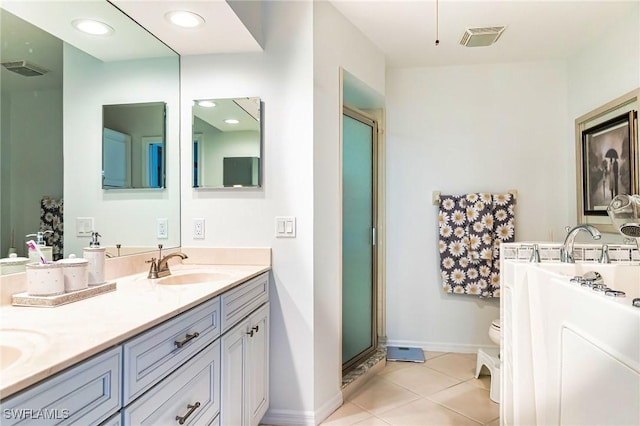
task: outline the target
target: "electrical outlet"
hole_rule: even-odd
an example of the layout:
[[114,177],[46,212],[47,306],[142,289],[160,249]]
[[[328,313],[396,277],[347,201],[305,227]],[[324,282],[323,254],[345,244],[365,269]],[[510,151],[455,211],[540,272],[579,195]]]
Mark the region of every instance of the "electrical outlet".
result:
[[168,219],[166,218],[158,218],[157,221],[157,238],[160,239],[167,239],[168,237]]
[[194,218],[193,221],[193,239],[204,239],[205,237],[205,219],[203,218]]

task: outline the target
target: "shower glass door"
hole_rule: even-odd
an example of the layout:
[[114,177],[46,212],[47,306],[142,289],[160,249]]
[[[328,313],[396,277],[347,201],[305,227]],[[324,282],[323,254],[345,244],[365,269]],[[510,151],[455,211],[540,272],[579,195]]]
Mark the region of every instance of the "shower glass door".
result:
[[376,198],[376,143],[377,127],[375,121],[345,108],[343,116],[342,187],[342,352],[343,373],[347,371],[375,351],[377,345],[376,320],[375,308],[376,304],[375,248]]

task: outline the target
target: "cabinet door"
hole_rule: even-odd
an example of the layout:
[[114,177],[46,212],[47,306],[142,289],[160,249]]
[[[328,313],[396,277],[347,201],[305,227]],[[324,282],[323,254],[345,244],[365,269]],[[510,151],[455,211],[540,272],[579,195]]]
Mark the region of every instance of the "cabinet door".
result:
[[246,375],[245,364],[247,349],[247,340],[249,325],[249,320],[245,319],[222,336],[221,387],[221,399],[220,422],[221,426],[243,426],[247,424],[247,420],[245,390],[245,379]]
[[250,426],[257,426],[268,409],[269,403],[269,302],[251,315],[250,320],[250,333],[247,337],[247,361],[245,365],[248,377],[248,396],[247,394],[249,408],[250,422]]

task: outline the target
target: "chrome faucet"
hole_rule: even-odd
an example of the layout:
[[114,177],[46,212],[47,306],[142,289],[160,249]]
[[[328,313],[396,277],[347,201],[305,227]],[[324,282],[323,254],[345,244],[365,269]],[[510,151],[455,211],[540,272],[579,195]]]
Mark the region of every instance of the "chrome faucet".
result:
[[163,257],[162,254],[162,244],[158,244],[159,251],[159,259],[156,263],[156,258],[151,258],[151,260],[145,262],[151,264],[147,279],[153,279],[165,277],[171,275],[168,264],[168,260],[174,257],[181,257],[183,260],[189,258],[186,254],[179,252],[172,253]]
[[560,252],[561,262],[568,263],[575,263],[573,256],[574,245],[574,241],[577,234],[581,231],[586,231],[592,236],[594,240],[599,240],[601,237],[601,235],[597,228],[589,224],[582,224],[570,229],[567,227],[568,232]]
[[172,253],[162,258],[158,261],[157,268],[157,277],[160,278],[165,277],[171,275],[167,261],[174,257],[181,257],[183,260],[189,258],[186,254],[179,252],[175,252],[177,253]]

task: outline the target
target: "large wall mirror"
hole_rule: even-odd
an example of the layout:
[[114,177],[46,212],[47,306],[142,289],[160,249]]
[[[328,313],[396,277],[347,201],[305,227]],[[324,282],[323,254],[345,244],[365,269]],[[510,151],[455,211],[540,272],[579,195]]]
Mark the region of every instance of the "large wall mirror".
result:
[[102,171],[102,189],[161,188],[165,187],[165,114],[166,104],[162,102],[152,102],[116,105],[103,105]]
[[[58,256],[81,255],[90,238],[85,227],[90,226],[102,235],[101,242],[113,256],[155,250],[160,243],[167,247],[180,246],[179,135],[179,56],[109,2],[100,0],[74,1],[72,7],[63,2],[45,1],[3,0],[0,6],[0,63],[14,63],[0,66],[1,91],[0,154],[0,258],[5,257],[13,246],[19,255],[26,255],[25,235],[39,231],[44,221],[56,231],[47,242]],[[166,129],[163,146],[155,145],[156,154],[161,153],[164,170],[154,174],[163,189],[149,189],[150,185],[124,191],[106,191],[102,189],[103,106],[142,104],[159,103],[166,112]],[[71,25],[77,18],[93,18],[108,24],[114,30],[106,37],[82,34]],[[167,222],[167,236],[158,234],[158,224]],[[145,136],[153,138],[163,135],[155,131],[145,131]],[[138,149],[130,155],[132,162],[142,155]]]
[[262,121],[261,117],[262,107],[260,97],[249,97],[245,98],[215,99],[195,100],[193,106],[193,188],[240,188],[261,186],[262,166]]

